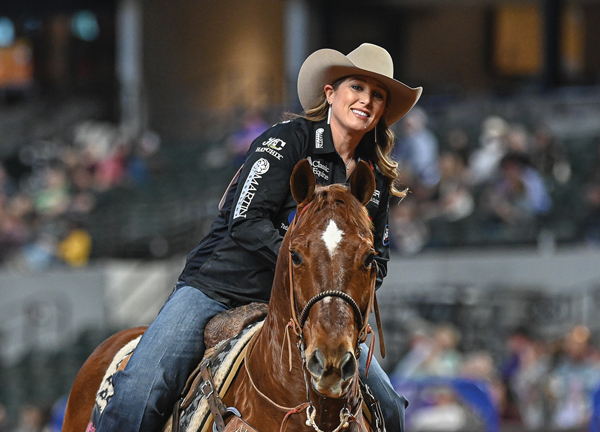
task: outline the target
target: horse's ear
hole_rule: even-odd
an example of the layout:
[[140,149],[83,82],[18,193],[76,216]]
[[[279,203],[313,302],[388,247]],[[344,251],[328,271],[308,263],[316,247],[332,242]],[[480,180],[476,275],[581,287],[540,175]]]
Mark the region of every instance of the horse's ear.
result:
[[362,205],[366,205],[370,200],[375,190],[376,185],[374,175],[368,163],[364,161],[360,161],[355,168],[350,181],[349,190],[359,201]]
[[303,159],[296,165],[292,173],[290,182],[292,194],[298,205],[313,196],[316,182],[314,174],[310,163],[307,159]]

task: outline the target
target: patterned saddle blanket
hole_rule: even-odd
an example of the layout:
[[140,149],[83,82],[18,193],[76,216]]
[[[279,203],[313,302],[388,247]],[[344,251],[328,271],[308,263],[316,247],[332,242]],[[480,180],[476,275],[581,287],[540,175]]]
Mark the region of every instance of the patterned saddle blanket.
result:
[[[244,358],[247,344],[263,325],[264,321],[259,321],[246,327],[237,335],[229,339],[220,342],[213,348],[207,351],[205,358],[210,357],[210,367],[213,374],[213,383],[220,396],[224,397]],[[114,393],[112,378],[119,370],[124,369],[128,360],[138,343],[140,338],[138,337],[127,344],[116,354],[113,361],[107,370],[97,393],[95,405],[86,432],[95,432],[100,417]],[[208,404],[201,392],[195,394],[185,410],[181,412],[179,419],[180,432],[208,432],[212,426],[213,422]],[[171,418],[164,427],[164,432],[171,432],[172,424]]]

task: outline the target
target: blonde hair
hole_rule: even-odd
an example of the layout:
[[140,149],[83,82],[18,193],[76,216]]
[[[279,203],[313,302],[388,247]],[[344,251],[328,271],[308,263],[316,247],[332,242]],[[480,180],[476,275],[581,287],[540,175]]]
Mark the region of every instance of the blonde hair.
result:
[[[374,155],[375,163],[381,172],[389,179],[390,185],[390,193],[394,196],[403,198],[407,195],[408,189],[401,190],[397,189],[395,184],[398,177],[398,163],[389,156],[392,151],[395,143],[395,137],[393,131],[387,126],[385,120],[381,117],[375,129],[378,137],[374,150]],[[287,118],[303,118],[310,121],[320,122],[326,119],[328,115],[329,105],[324,91],[313,108],[306,110],[302,115],[292,114],[288,114]],[[348,77],[343,77],[333,82],[332,86],[336,91],[341,83],[345,81]]]

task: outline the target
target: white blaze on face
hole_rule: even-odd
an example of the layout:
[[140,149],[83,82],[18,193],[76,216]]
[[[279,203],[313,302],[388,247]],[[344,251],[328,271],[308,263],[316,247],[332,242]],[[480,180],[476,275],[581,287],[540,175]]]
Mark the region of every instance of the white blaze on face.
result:
[[341,241],[344,233],[339,229],[334,221],[330,220],[328,225],[326,229],[323,233],[322,238],[331,256],[334,254],[337,247]]

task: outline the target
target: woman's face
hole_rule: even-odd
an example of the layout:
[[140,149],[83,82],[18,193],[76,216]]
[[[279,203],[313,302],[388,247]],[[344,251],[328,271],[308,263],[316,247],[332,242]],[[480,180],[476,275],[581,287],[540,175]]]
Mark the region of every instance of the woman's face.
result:
[[387,91],[382,83],[373,78],[362,76],[351,76],[342,82],[336,90],[330,85],[326,85],[324,89],[328,100],[331,106],[331,126],[341,128],[350,134],[361,133],[363,134],[375,128],[381,117],[386,111],[386,107]]

